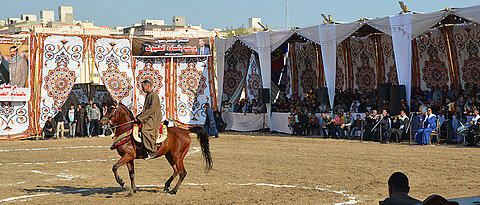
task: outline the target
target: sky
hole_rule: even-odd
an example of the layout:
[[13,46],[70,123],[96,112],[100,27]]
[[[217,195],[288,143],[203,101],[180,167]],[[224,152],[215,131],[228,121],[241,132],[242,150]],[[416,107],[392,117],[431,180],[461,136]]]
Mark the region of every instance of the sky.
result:
[[[172,16],[186,16],[186,24],[201,25],[206,29],[232,27],[236,28],[242,25],[248,26],[248,17],[262,17],[262,23],[273,29],[283,30],[285,23],[285,0],[206,0],[202,1],[198,0],[103,0],[19,0],[2,2],[2,11],[0,15],[0,19],[5,19],[11,17],[18,17],[22,14],[36,14],[40,19],[40,10],[53,10],[58,20],[58,5],[73,6],[75,20],[92,21],[99,26],[130,26],[134,23],[139,23],[144,19],[164,19],[166,24],[171,24]],[[388,16],[400,12],[398,0],[335,0],[331,1],[321,0],[288,0],[290,26],[304,27],[322,23],[323,19],[320,14],[332,15],[333,20],[349,22],[357,20],[364,17],[371,18]],[[410,10],[421,12],[428,12],[441,10],[447,7],[454,8],[480,5],[480,0],[403,0]]]

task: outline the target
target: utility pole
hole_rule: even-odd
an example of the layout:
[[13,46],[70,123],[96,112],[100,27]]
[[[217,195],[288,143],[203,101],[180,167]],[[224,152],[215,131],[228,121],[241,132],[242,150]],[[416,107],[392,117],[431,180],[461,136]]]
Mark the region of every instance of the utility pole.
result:
[[288,4],[288,0],[285,0],[285,30],[289,30],[290,25],[289,24],[289,17]]

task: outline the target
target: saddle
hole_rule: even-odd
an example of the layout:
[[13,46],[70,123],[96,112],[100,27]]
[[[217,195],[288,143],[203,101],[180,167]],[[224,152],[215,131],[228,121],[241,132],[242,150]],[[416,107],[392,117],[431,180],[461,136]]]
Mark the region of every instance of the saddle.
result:
[[[162,142],[166,140],[167,136],[167,126],[163,124],[162,125],[159,129],[156,139],[156,143],[158,147]],[[142,143],[141,134],[141,132],[139,132],[141,127],[141,124],[135,124],[133,128],[132,134],[135,141],[141,143]]]

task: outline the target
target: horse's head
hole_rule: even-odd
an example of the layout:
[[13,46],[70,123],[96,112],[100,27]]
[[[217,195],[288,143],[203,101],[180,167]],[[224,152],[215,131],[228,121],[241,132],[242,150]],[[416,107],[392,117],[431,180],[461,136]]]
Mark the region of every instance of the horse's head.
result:
[[115,124],[119,123],[116,121],[118,120],[116,116],[118,114],[117,111],[119,108],[119,103],[112,99],[111,99],[107,101],[106,106],[106,113],[104,113],[104,116],[100,121],[101,124],[112,123],[110,124]]

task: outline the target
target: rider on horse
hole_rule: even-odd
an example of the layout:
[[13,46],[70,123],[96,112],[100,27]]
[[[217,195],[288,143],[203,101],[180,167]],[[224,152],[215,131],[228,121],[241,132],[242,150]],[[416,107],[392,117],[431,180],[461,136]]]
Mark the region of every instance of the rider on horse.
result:
[[146,149],[148,156],[146,159],[151,159],[155,157],[157,149],[156,143],[156,139],[162,120],[161,106],[158,95],[157,93],[153,91],[153,87],[150,81],[146,80],[142,82],[141,81],[142,91],[147,94],[145,100],[142,112],[135,118],[138,123],[139,121],[142,125],[141,130],[142,137],[142,141]]

